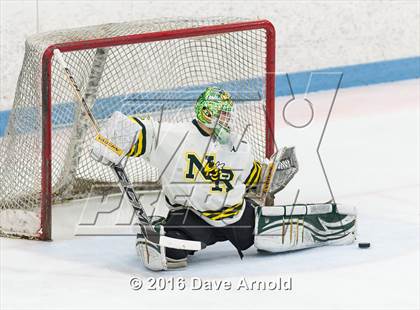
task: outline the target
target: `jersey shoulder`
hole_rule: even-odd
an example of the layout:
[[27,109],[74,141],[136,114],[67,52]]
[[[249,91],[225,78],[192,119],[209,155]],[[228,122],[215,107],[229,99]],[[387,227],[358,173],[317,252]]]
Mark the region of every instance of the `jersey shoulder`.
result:
[[236,152],[247,153],[251,153],[252,151],[252,147],[250,143],[241,135],[234,133],[233,132],[231,137],[232,145],[232,151]]

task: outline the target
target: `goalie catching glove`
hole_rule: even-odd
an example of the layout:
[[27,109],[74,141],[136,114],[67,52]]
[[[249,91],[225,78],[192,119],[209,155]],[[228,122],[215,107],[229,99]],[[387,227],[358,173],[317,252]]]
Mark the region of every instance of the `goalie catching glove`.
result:
[[298,171],[299,169],[294,147],[285,147],[281,149],[281,150],[274,163],[276,164],[272,182],[269,192],[271,195],[275,195],[278,192],[284,189],[286,186],[292,179]]
[[267,196],[273,199],[275,194],[284,189],[286,186],[293,178],[299,169],[294,147],[284,147],[277,152],[268,160],[262,165],[262,176],[257,186],[251,187],[247,195],[247,196],[257,202],[258,204],[263,205],[267,203]]

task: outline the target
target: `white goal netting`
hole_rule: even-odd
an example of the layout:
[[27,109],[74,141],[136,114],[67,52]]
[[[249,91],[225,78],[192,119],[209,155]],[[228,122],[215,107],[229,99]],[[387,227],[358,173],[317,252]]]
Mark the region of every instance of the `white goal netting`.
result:
[[[78,49],[62,53],[94,114],[100,123],[117,110],[129,115],[136,114],[147,114],[166,122],[178,122],[189,121],[194,117],[193,108],[196,98],[206,86],[213,85],[222,87],[231,93],[237,107],[235,129],[245,133],[245,138],[253,145],[256,158],[262,160],[266,154],[266,87],[267,35],[265,29],[228,31],[215,34],[166,39],[165,31],[244,22],[238,19],[215,18],[203,20],[199,19],[155,20],[95,26],[45,33],[27,38],[25,55],[17,86],[13,108],[10,113],[5,135],[0,138],[0,191],[1,233],[23,235],[36,237],[40,228],[35,219],[39,218],[42,192],[47,181],[52,183],[52,204],[70,199],[86,197],[92,190],[112,191],[117,189],[112,171],[92,160],[89,155],[91,143],[94,133],[76,101],[72,90],[59,65],[53,58],[51,64],[51,77],[41,68],[44,51],[51,45],[77,41]],[[127,163],[127,172],[137,187],[149,184],[158,184],[157,171],[141,159],[132,159]],[[42,166],[45,156],[43,149],[45,121],[45,104],[49,99],[51,103],[51,180],[44,180]],[[162,39],[115,45],[113,39],[121,36],[146,34],[162,32]],[[51,93],[43,93],[43,83],[51,81]],[[81,44],[86,41],[107,38],[97,43]]]

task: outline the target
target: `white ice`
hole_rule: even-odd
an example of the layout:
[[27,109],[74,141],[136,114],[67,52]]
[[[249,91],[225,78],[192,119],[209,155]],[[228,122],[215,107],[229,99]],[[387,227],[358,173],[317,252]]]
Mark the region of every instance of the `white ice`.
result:
[[[246,250],[244,260],[240,260],[234,248],[227,243],[216,244],[191,257],[187,269],[157,273],[146,270],[135,253],[133,236],[90,236],[76,237],[72,236],[84,202],[75,202],[54,208],[53,242],[42,242],[1,238],[1,309],[222,309],[227,308],[250,309],[419,309],[419,124],[420,80],[339,90],[320,150],[335,201],[357,206],[359,213],[359,241],[371,242],[371,249],[361,250],[357,245],[319,248],[278,255],[261,255],[253,248]],[[296,145],[301,169],[297,177],[276,199],[276,203],[292,203],[299,188],[298,202],[323,202],[331,198],[315,151],[333,95],[332,91],[307,94],[316,111],[314,121],[306,129],[296,129],[286,125],[282,117],[281,109],[290,98],[279,97],[276,108],[276,140],[279,145]],[[132,291],[128,281],[134,276],[141,278],[154,277],[183,277],[187,280],[198,276],[204,280],[227,279],[236,284],[242,276],[250,281],[257,279],[269,280],[279,278],[292,279],[292,291],[212,291],[196,290]],[[310,115],[301,98],[286,111],[287,119],[295,123],[304,123]]]

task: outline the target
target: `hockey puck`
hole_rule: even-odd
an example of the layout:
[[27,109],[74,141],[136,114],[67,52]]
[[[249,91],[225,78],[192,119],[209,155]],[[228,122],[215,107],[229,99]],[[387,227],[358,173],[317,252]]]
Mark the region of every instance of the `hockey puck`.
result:
[[364,243],[358,243],[359,248],[369,248],[370,247],[370,243],[366,242]]

